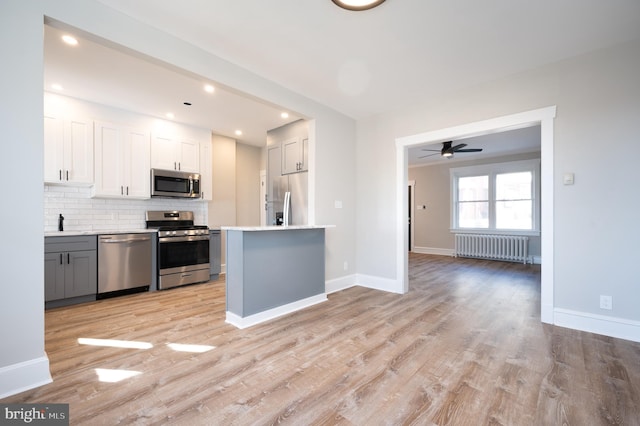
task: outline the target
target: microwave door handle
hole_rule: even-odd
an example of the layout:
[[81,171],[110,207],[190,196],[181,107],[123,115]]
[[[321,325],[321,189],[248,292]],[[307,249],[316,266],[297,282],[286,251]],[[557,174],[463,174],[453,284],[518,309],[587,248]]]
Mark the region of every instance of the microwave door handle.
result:
[[191,177],[189,177],[189,191],[191,196],[193,196],[194,190],[194,185],[193,178]]

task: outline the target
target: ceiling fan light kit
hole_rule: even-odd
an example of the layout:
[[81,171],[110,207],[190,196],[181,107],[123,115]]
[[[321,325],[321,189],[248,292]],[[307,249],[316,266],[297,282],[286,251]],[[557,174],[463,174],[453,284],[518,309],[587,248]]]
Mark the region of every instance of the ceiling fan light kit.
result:
[[334,4],[344,9],[355,11],[361,11],[371,9],[383,3],[386,0],[332,0]]

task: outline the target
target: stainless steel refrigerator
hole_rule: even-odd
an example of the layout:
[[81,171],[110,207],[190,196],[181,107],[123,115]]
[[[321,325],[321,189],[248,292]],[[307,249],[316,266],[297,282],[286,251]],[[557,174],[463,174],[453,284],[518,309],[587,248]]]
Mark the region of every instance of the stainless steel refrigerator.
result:
[[285,218],[285,211],[284,207],[287,192],[290,194],[289,198],[288,225],[308,225],[308,172],[302,172],[274,177],[270,183],[267,196],[268,225],[282,225]]

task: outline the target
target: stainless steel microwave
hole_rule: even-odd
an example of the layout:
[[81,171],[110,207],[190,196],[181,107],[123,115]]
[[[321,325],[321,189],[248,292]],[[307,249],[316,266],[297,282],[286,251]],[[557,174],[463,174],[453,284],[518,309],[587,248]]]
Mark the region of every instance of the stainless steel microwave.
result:
[[201,198],[200,179],[200,174],[181,171],[166,170],[158,169],[151,169],[151,197],[158,197],[183,198]]

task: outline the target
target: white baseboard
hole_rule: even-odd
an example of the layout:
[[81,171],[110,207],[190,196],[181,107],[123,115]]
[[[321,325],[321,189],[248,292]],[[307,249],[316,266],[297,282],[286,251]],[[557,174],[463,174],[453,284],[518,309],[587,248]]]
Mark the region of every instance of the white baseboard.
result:
[[541,257],[542,256],[532,256],[532,263],[535,264],[542,264]]
[[246,328],[297,311],[328,300],[325,293],[313,296],[294,302],[275,308],[244,317],[238,315],[228,311],[226,313],[226,320],[225,322],[235,326],[240,329]]
[[380,290],[394,293],[403,294],[404,292],[401,284],[397,280],[366,275],[360,274],[356,274],[356,285],[372,289]]
[[349,275],[331,280],[325,281],[325,292],[328,294],[347,289],[351,287],[356,286],[356,276],[356,274]]
[[49,361],[47,355],[41,357],[0,368],[0,399],[37,387],[53,382],[49,370]]
[[563,327],[628,340],[636,342],[640,342],[640,321],[636,321],[619,318],[576,311],[557,308],[554,311],[554,324]]
[[226,262],[225,264],[221,264],[221,270],[220,274],[226,274]]
[[429,247],[422,247],[414,246],[412,251],[416,253],[423,254],[441,255],[446,256],[453,256],[454,254],[454,250],[452,249],[437,248]]

